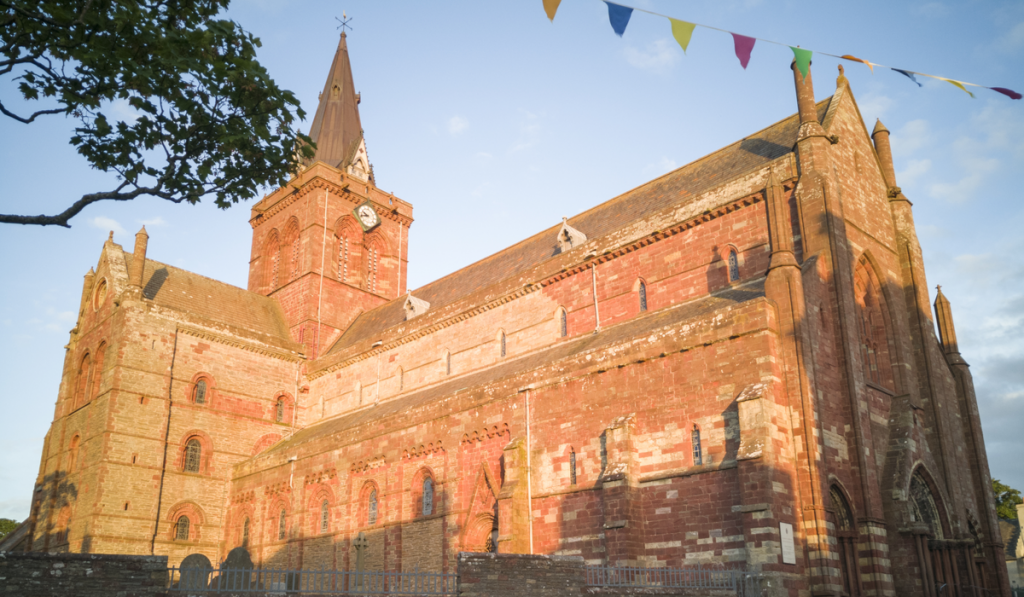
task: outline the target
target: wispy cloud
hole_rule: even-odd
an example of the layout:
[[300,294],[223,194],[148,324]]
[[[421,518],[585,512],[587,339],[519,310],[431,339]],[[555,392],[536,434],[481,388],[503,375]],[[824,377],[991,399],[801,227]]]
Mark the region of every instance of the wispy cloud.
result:
[[913,154],[930,143],[932,137],[930,124],[925,120],[919,119],[908,122],[897,130],[892,133],[892,148],[894,155],[898,157],[905,156],[909,156]]
[[158,216],[153,218],[141,220],[140,223],[145,226],[155,227],[164,226],[168,224],[161,216]]
[[907,161],[905,169],[898,171],[896,177],[897,181],[902,185],[913,186],[922,176],[930,171],[932,163],[930,159],[912,159]]
[[469,121],[462,117],[458,116],[454,116],[447,122],[447,128],[450,135],[457,135],[465,131],[469,126]]
[[519,128],[519,139],[508,152],[513,153],[531,148],[539,141],[542,128],[540,124],[538,115],[524,110],[523,115]]
[[627,62],[634,67],[654,73],[664,73],[671,69],[681,57],[681,51],[677,44],[666,39],[660,39],[650,43],[642,50],[632,46],[627,46],[624,51]]
[[97,216],[89,220],[89,224],[96,228],[108,231],[112,231],[116,234],[127,234],[126,230],[122,227],[120,223],[113,219],[103,216]]

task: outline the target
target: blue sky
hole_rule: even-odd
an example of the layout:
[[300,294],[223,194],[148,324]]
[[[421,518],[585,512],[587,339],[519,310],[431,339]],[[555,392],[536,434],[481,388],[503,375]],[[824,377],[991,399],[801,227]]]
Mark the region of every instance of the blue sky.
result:
[[[637,12],[621,40],[610,29],[604,4],[596,0],[564,0],[554,24],[547,21],[539,0],[476,2],[332,2],[236,1],[228,14],[263,40],[260,58],[280,85],[295,92],[311,118],[338,40],[334,16],[354,16],[349,45],[369,153],[379,186],[414,204],[416,221],[410,230],[410,287],[419,286],[771,124],[796,111],[788,48],[758,43],[746,71],[739,66],[728,34],[698,28],[685,56],[672,39],[667,21]],[[993,476],[1024,490],[1024,235],[1024,207],[1018,179],[1024,165],[1024,103],[981,89],[974,100],[947,83],[925,80],[921,89],[897,73],[845,62],[846,73],[870,130],[877,116],[890,128],[899,183],[913,203],[930,285],[941,284],[953,307],[963,356],[972,365]],[[250,243],[249,204],[222,211],[208,203],[190,207],[144,198],[125,204],[94,204],[73,220],[73,229],[0,226],[3,283],[0,287],[0,405],[6,422],[0,435],[0,517],[26,517],[44,436],[53,413],[69,329],[73,328],[84,273],[95,264],[109,229],[130,250],[135,230],[146,223],[151,258],[245,287]],[[683,19],[834,54],[851,54],[883,64],[1024,92],[1024,2],[828,2],[727,0],[706,3],[636,0],[635,5]],[[89,169],[68,144],[73,122],[55,117],[31,126],[0,119],[0,213],[56,213],[83,194],[113,187],[112,177]],[[832,94],[838,60],[816,55],[813,65],[818,100]],[[16,103],[10,81],[2,80],[0,99]],[[131,112],[118,104],[108,111],[127,119]]]

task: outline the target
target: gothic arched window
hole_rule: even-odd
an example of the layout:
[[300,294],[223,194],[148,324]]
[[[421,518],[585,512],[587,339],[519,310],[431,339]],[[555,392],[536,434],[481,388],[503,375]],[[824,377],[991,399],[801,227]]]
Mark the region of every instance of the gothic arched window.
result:
[[500,335],[500,356],[505,357],[507,353],[507,347],[506,334],[502,331]]
[[376,525],[378,514],[378,501],[376,488],[370,492],[368,501],[367,516],[367,525]]
[[284,422],[284,417],[285,405],[284,398],[279,397],[276,402],[276,422]]
[[196,404],[204,404],[206,401],[207,387],[207,383],[205,379],[200,379],[195,385],[193,391],[193,402]]
[[450,352],[446,351],[444,357],[444,361],[445,375],[450,375],[452,370],[451,365],[451,356]]
[[175,527],[175,540],[186,541],[190,539],[190,519],[186,516],[182,516],[177,519]]
[[567,337],[567,312],[562,308],[559,312],[559,326],[560,337]]
[[278,540],[284,540],[286,535],[286,511],[283,507],[279,512],[278,531]]
[[728,264],[729,278],[730,282],[738,281],[740,277],[738,259],[737,254],[735,250],[730,250],[728,257]]
[[860,596],[858,573],[857,534],[851,509],[847,500],[837,485],[831,485],[830,490],[830,503],[835,516],[836,542],[844,594],[853,597]]
[[322,501],[320,509],[320,533],[327,533],[329,529],[329,503],[326,499]]
[[577,481],[577,469],[576,454],[574,450],[570,448],[570,485],[576,485]]
[[81,406],[86,401],[87,397],[91,368],[91,355],[87,352],[82,359],[78,373],[77,384],[74,397],[76,403],[75,407]]
[[434,491],[432,479],[428,476],[426,476],[423,481],[422,489],[421,512],[422,516],[429,516],[433,511],[433,505]]
[[702,452],[700,431],[696,424],[694,424],[691,436],[693,452],[693,465],[701,465],[703,460],[702,456]]
[[242,546],[248,546],[249,542],[250,530],[250,521],[248,517],[246,517],[243,522],[242,537]]
[[200,472],[201,456],[201,442],[197,439],[193,438],[187,442],[185,450],[183,468],[185,472],[191,472],[196,473]]
[[644,313],[647,309],[647,297],[646,284],[641,280],[639,287],[638,293],[639,297],[639,310]]

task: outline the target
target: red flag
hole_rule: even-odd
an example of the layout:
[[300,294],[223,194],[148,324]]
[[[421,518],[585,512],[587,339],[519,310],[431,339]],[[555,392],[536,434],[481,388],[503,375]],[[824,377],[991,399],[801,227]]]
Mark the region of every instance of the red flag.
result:
[[744,69],[746,69],[750,59],[751,53],[756,41],[755,38],[745,36],[734,33],[731,33],[734,39],[735,51],[736,55]]

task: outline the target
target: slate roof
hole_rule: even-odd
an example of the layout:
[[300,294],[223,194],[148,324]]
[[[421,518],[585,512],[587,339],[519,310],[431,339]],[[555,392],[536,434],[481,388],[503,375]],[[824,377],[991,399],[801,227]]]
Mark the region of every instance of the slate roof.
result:
[[279,443],[262,454],[267,454],[350,430],[362,424],[373,421],[383,421],[387,417],[404,412],[410,412],[418,407],[465,389],[483,386],[498,380],[536,369],[584,353],[602,349],[635,339],[646,337],[650,332],[712,313],[722,308],[764,297],[764,279],[738,288],[733,288],[658,311],[652,312],[604,329],[600,333],[581,335],[518,359],[511,359],[499,365],[474,373],[454,378],[450,381],[420,390],[359,411],[354,412],[301,429],[285,441]]
[[[293,344],[282,308],[275,299],[152,260],[147,259],[143,277],[143,295],[157,304],[199,316],[212,321],[263,334],[285,342],[289,346]],[[134,257],[132,253],[124,252],[128,272]]]
[[[598,238],[670,206],[683,203],[735,178],[764,167],[769,163],[794,151],[799,125],[799,115],[795,114],[758,132],[569,219],[568,223],[591,239]],[[411,292],[413,296],[426,301],[435,309],[532,267],[558,254],[557,232],[563,224],[559,223],[510,247]],[[335,354],[368,337],[381,335],[383,331],[404,321],[403,296],[359,316],[326,354]],[[833,97],[817,103],[818,122],[823,122]]]
[[[355,91],[345,35],[343,33],[339,42],[311,127],[309,135],[317,146],[315,156],[307,162],[321,161],[333,167],[343,169],[351,162],[362,135],[357,95]],[[336,84],[340,90],[336,96],[332,90]]]

